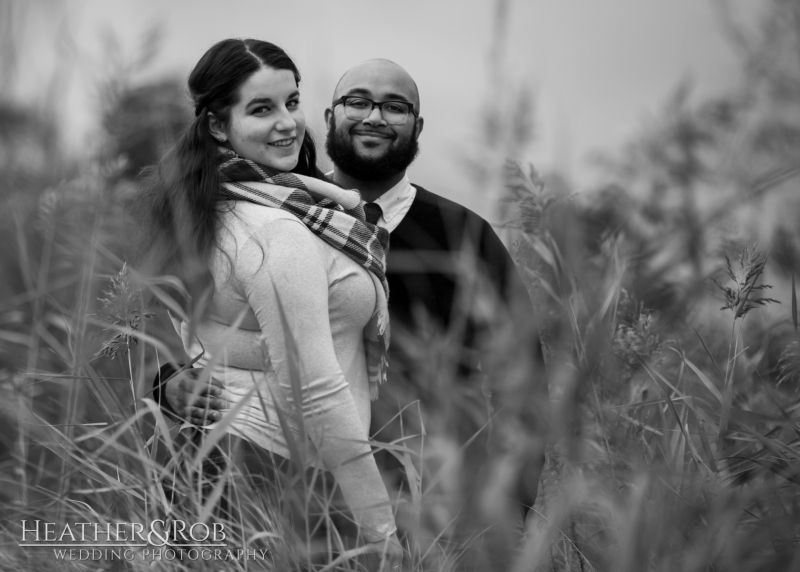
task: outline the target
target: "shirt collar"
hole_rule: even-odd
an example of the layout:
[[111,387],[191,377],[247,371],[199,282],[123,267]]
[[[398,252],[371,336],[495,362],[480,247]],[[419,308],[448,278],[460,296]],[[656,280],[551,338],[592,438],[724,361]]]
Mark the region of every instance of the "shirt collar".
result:
[[407,211],[416,194],[416,189],[410,184],[407,174],[400,181],[373,202],[381,207],[384,220],[388,223],[398,215]]
[[[406,173],[403,178],[395,185],[383,194],[373,202],[381,207],[383,219],[388,223],[397,216],[406,212],[415,198],[416,190],[411,184]],[[333,170],[324,175],[329,180],[333,180]]]

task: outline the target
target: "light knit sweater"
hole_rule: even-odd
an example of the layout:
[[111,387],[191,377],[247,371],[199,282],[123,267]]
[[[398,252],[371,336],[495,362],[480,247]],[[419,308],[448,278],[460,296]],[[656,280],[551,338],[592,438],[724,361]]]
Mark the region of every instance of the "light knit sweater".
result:
[[[285,457],[291,456],[279,417],[279,409],[301,450],[308,453],[313,464],[315,455],[333,474],[367,539],[374,540],[394,532],[395,526],[387,492],[367,443],[370,420],[370,395],[362,333],[377,303],[374,285],[366,269],[313,234],[300,220],[283,210],[237,201],[231,211],[224,214],[219,238],[220,248],[211,263],[216,288],[209,316],[198,327],[196,333],[206,353],[197,365],[211,368],[225,386],[223,394],[232,408],[243,399],[247,399],[227,430]],[[190,338],[187,323],[177,323],[188,355],[199,355],[202,346]],[[290,355],[295,351],[299,385],[292,386]],[[299,440],[301,422],[313,448]],[[230,327],[241,319],[238,329]]]

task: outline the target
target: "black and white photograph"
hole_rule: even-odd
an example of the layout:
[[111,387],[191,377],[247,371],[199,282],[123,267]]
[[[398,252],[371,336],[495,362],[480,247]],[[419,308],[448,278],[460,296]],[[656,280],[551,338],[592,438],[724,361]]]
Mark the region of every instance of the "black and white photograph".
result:
[[800,570],[800,336],[797,295],[800,278],[800,0],[410,0],[403,2],[356,0],[0,0],[0,571],[51,572],[795,572]]

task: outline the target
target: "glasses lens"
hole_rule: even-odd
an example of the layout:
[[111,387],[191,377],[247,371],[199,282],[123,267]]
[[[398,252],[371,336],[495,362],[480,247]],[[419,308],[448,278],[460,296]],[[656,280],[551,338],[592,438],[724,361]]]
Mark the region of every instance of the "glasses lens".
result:
[[407,117],[411,107],[406,103],[397,101],[390,101],[382,103],[382,114],[385,121],[390,124],[401,124],[405,123]]
[[348,97],[343,101],[346,116],[350,119],[357,120],[362,120],[369,116],[372,109],[372,105],[370,101],[362,98],[352,97]]

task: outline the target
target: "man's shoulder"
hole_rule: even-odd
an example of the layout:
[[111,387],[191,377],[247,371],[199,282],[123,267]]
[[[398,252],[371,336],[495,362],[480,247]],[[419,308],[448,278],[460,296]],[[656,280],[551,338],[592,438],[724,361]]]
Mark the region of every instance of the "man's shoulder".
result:
[[509,278],[521,284],[508,251],[490,223],[476,213],[464,206],[430,191],[418,185],[413,184],[417,191],[412,210],[416,210],[408,225],[399,227],[403,244],[414,244],[420,237],[430,237],[436,240],[448,250],[454,251],[461,250],[467,242],[476,248],[475,254],[489,270],[489,275],[496,284],[499,292],[507,292]]
[[475,212],[460,204],[430,191],[419,185],[412,183],[417,192],[414,201],[414,205],[421,210],[430,212],[437,211],[447,218],[457,217],[465,219],[465,221],[479,221],[486,226],[491,224]]

